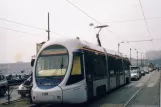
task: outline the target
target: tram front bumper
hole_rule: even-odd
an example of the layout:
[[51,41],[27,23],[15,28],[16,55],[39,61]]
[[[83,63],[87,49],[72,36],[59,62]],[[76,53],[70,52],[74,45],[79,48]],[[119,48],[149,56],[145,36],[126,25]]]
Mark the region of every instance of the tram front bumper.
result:
[[32,99],[33,103],[62,103],[63,100],[62,95],[62,89],[61,88],[57,86],[58,87],[55,87],[51,89],[48,89],[44,90],[46,89],[41,89],[37,87],[33,89],[32,90]]

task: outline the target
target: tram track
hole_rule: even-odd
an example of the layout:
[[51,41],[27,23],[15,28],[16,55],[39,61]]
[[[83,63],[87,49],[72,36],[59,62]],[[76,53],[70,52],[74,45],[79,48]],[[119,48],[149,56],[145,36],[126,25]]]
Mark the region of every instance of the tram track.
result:
[[[154,72],[146,82],[134,93],[126,103],[125,103],[123,107],[127,107],[130,102],[134,99],[137,94],[138,96],[138,94],[147,84],[155,74],[157,71],[154,71]],[[159,80],[160,80],[160,79],[159,78]]]

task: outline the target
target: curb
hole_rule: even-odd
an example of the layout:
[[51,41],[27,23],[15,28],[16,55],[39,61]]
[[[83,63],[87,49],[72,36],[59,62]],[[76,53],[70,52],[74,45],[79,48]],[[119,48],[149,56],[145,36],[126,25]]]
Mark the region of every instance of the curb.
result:
[[159,86],[160,90],[159,93],[160,91],[159,103],[159,107],[161,107],[161,71],[159,71],[160,73],[160,77],[159,82],[160,80]]

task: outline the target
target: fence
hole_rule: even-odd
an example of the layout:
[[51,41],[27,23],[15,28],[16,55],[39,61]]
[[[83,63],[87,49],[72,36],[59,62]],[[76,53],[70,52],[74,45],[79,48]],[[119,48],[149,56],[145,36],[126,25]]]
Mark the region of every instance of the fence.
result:
[[19,85],[23,83],[26,79],[20,79],[18,80],[10,80],[6,81],[9,83],[7,84],[13,85],[11,84],[15,85],[13,84],[18,85]]

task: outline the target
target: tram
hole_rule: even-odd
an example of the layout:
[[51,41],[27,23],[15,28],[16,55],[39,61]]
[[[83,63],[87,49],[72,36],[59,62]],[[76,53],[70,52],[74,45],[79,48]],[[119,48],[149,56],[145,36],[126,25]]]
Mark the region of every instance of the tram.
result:
[[50,41],[46,42],[42,47],[38,53],[35,60],[33,68],[33,85],[31,93],[33,103],[82,103],[94,98],[95,97],[103,95],[107,92],[130,82],[130,61],[124,56],[114,51],[109,50],[97,45],[94,45],[85,41],[82,41],[78,39],[66,39],[68,40]]

